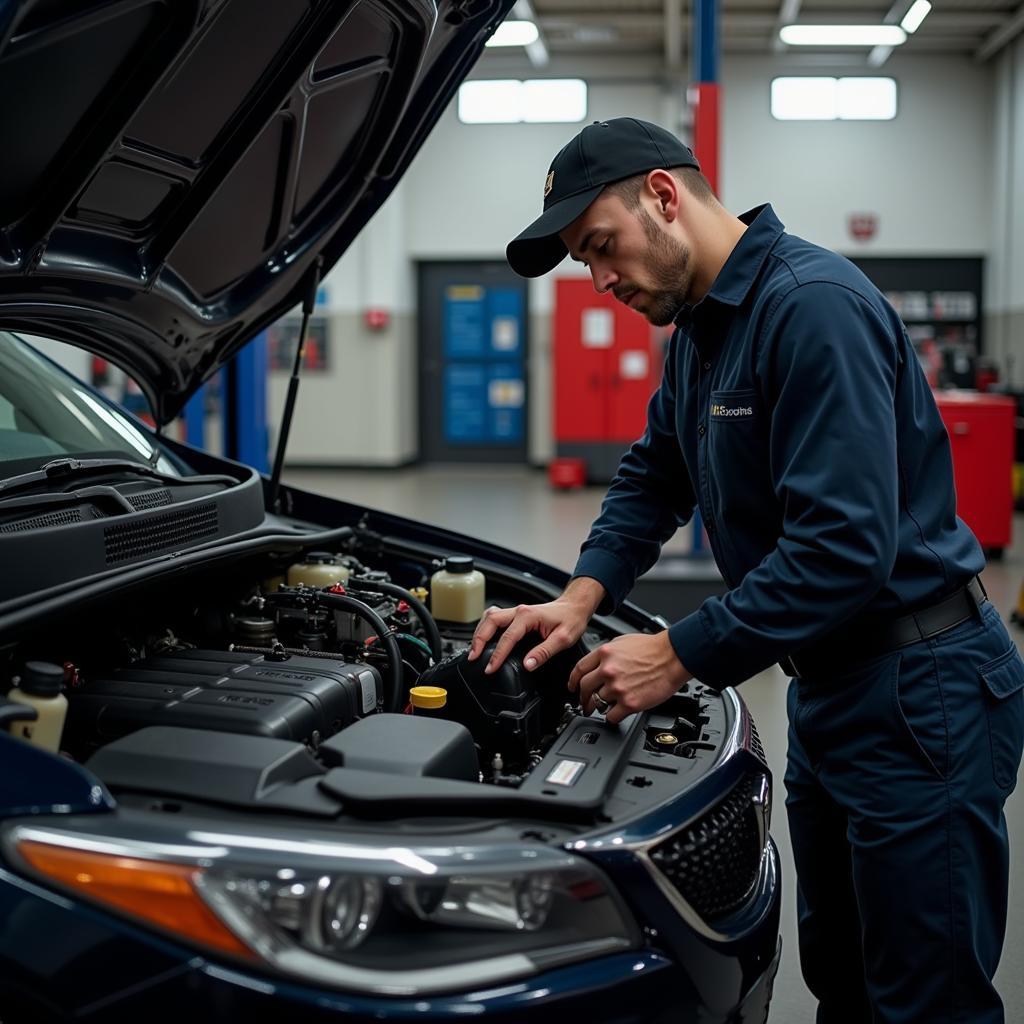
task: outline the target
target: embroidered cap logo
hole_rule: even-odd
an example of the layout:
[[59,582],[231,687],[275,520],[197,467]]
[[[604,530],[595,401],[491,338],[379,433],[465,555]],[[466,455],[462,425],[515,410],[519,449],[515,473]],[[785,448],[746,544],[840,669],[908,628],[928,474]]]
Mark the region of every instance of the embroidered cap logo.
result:
[[553,186],[554,172],[552,169],[547,175],[545,182],[543,196],[546,199],[552,190]]

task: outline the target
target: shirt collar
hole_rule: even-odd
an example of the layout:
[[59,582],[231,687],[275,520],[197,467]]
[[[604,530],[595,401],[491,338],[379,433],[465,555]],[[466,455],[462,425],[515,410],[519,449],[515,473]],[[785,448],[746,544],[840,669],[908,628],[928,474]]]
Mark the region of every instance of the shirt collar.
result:
[[685,328],[689,326],[694,312],[701,304],[709,299],[725,305],[738,306],[743,302],[753,285],[767,256],[784,230],[784,226],[774,212],[770,204],[763,204],[740,215],[739,219],[748,226],[729,256],[704,299],[693,305],[684,305],[675,318],[676,325]]

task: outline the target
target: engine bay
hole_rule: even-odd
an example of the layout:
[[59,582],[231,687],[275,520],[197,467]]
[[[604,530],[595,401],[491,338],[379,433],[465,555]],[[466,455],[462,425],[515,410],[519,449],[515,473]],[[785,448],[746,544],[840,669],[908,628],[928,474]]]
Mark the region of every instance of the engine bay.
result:
[[[693,683],[661,708],[613,726],[581,714],[566,686],[570,671],[585,651],[615,635],[597,625],[579,644],[528,673],[521,662],[540,637],[525,637],[497,672],[484,675],[490,649],[472,663],[466,657],[479,613],[460,621],[434,617],[431,585],[445,564],[436,557],[416,559],[369,547],[352,531],[329,551],[317,548],[242,558],[227,568],[191,569],[176,579],[91,602],[26,634],[18,648],[6,651],[11,686],[28,663],[62,670],[67,708],[59,749],[117,789],[169,793],[204,800],[323,813],[340,803],[367,817],[408,813],[428,799],[436,812],[481,813],[515,797],[543,816],[593,818],[603,812],[610,792],[654,800],[682,774],[707,768],[727,731],[727,710],[715,692]],[[530,598],[498,577],[486,581],[487,604],[509,605]]]

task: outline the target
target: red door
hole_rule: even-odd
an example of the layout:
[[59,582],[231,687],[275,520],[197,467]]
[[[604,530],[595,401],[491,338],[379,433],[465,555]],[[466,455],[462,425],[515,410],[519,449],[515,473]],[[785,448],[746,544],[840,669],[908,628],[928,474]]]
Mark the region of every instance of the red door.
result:
[[611,294],[597,294],[589,278],[569,278],[556,280],[554,327],[555,379],[553,391],[555,438],[562,442],[631,442],[641,435],[645,425],[646,406],[656,380],[650,325],[641,315],[618,302]]
[[630,443],[640,437],[646,426],[646,409],[654,384],[651,326],[640,314],[613,299],[615,314],[615,342],[609,353],[610,410],[608,440]]

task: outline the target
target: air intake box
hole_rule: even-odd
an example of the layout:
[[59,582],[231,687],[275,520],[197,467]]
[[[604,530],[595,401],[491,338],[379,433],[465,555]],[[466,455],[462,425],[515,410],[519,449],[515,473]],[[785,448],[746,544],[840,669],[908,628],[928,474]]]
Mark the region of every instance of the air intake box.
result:
[[525,655],[541,640],[538,634],[531,632],[518,643],[498,671],[488,675],[483,672],[496,645],[490,642],[475,661],[469,661],[465,652],[444,659],[421,676],[419,684],[443,687],[447,693],[446,705],[439,715],[466,725],[488,761],[494,753],[500,753],[507,768],[520,771],[525,769],[530,751],[538,748],[543,737],[555,730],[569,696],[566,686],[569,674],[582,652],[578,645],[555,656],[535,671],[529,672],[522,666]]

